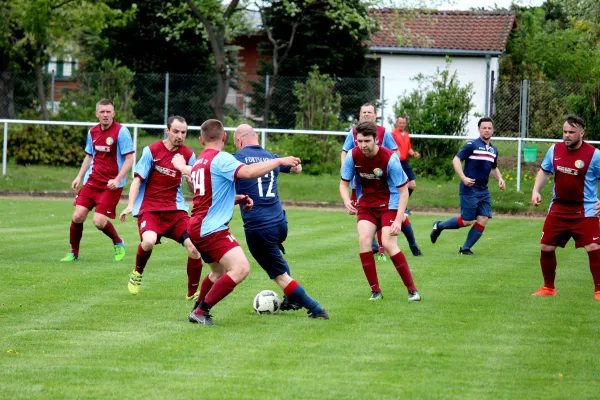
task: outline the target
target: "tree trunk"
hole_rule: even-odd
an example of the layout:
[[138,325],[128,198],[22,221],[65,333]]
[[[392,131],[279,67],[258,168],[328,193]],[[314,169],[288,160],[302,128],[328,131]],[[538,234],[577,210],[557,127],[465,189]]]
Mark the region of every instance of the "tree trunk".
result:
[[223,109],[227,96],[229,90],[230,78],[229,70],[226,64],[224,55],[223,56],[215,57],[216,61],[216,71],[218,83],[217,84],[217,88],[214,96],[210,103],[210,107],[214,118],[222,122],[224,121]]
[[270,105],[275,87],[278,79],[278,74],[273,74],[270,80],[266,98],[265,98],[263,118],[263,128],[269,128],[270,109]]
[[42,58],[42,49],[37,47],[36,52],[36,64],[35,66],[36,84],[42,117],[43,120],[49,120],[49,114],[46,101],[46,96],[44,82]]
[[14,82],[13,73],[5,71],[0,73],[0,118],[15,119],[14,98]]

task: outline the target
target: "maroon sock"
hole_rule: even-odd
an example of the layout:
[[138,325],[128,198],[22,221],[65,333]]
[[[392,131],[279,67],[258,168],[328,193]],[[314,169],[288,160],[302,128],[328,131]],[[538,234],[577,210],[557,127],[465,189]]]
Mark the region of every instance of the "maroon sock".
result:
[[152,249],[148,251],[146,251],[143,249],[141,244],[140,244],[137,251],[136,258],[136,262],[135,271],[143,275],[144,269],[152,253]]
[[203,300],[209,307],[213,307],[224,298],[233,291],[237,284],[233,280],[228,274],[225,274],[216,281],[211,289],[207,294],[204,300]]
[[201,258],[195,259],[188,257],[187,265],[188,287],[188,292],[187,296],[190,297],[194,295],[198,288],[199,283],[203,266]]
[[75,257],[78,257],[79,249],[82,236],[83,232],[83,223],[76,223],[72,221],[70,227],[70,237],[71,251]]
[[590,266],[590,270],[592,274],[593,279],[595,288],[595,291],[600,291],[600,249],[588,252],[589,262]]
[[375,259],[373,253],[370,251],[359,254],[364,273],[370,286],[372,291],[381,291],[378,281]]
[[122,241],[113,225],[110,221],[107,221],[106,226],[105,224],[104,228],[100,229],[105,235],[112,239],[114,245],[121,243]]
[[390,257],[405,286],[406,286],[409,291],[413,291],[417,290],[414,284],[411,272],[406,259],[402,251],[401,251],[394,255]]
[[[555,280],[556,270],[557,264],[555,251],[546,252],[541,250],[540,263],[544,280],[544,286],[548,288],[555,289]],[[590,258],[590,264],[591,260]],[[591,268],[591,263],[590,267]]]
[[200,287],[200,291],[199,296],[197,301],[200,302],[204,300],[207,294],[213,286],[215,282],[214,282],[209,279],[209,275],[207,275],[203,281]]

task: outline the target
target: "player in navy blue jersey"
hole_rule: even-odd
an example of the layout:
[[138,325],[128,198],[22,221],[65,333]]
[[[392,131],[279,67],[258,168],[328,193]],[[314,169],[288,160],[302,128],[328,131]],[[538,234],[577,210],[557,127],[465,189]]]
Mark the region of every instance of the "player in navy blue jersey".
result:
[[[489,218],[492,218],[491,197],[488,188],[488,182],[490,174],[497,180],[500,190],[505,190],[505,184],[498,166],[498,149],[490,143],[493,132],[493,121],[488,117],[478,120],[479,138],[466,143],[453,160],[454,169],[461,180],[459,193],[461,212],[460,216],[444,221],[434,221],[433,228],[430,235],[431,242],[435,243],[443,230],[448,229],[458,229],[463,227],[472,226],[463,245],[459,250],[459,254],[468,255],[474,255],[471,249],[482,235]],[[461,162],[465,161],[464,172]]]
[[[290,276],[290,268],[281,253],[285,253],[283,245],[288,233],[287,219],[278,195],[277,186],[277,178],[279,173],[300,173],[302,168],[300,164],[295,167],[280,167],[257,179],[236,179],[235,186],[237,194],[249,196],[253,201],[254,206],[249,210],[240,207],[243,221],[247,245],[252,255],[269,276],[284,291],[284,300],[280,309],[285,310],[307,308],[310,318],[329,319],[327,311],[316,301],[310,297],[299,283]],[[243,124],[238,127],[234,134],[235,147],[239,150],[234,156],[238,161],[248,165],[280,157],[260,147],[258,140],[258,136],[250,125]]]

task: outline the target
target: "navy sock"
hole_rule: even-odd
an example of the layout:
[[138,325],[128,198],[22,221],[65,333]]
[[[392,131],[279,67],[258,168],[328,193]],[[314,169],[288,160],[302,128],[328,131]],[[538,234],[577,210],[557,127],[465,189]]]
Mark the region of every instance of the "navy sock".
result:
[[471,249],[479,239],[482,236],[485,226],[475,223],[471,229],[470,229],[465,242],[462,247],[462,249]]
[[293,280],[284,290],[284,292],[290,301],[303,307],[304,308],[308,309],[310,313],[320,313],[323,309],[319,303],[308,295],[303,287],[297,281]]
[[412,226],[408,218],[406,218],[404,222],[402,224],[401,230],[405,237],[410,247],[416,247],[417,245],[412,227]]
[[464,225],[461,217],[454,217],[452,218],[438,223],[438,227],[440,230],[449,229],[458,229],[465,226]]

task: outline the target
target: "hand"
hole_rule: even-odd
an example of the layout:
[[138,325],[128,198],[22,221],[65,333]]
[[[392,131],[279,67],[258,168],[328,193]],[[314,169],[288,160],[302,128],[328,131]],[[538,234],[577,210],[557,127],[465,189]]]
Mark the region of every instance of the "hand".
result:
[[390,235],[393,236],[398,236],[401,231],[402,222],[397,222],[399,221],[395,220],[392,223],[391,227],[390,225]]
[[184,158],[183,155],[179,154],[177,154],[173,157],[172,162],[173,166],[177,169],[180,170],[186,166],[186,163]]
[[594,214],[597,218],[600,214],[600,201],[595,203],[594,208],[595,214]]
[[77,176],[73,181],[71,187],[73,191],[76,191],[78,188],[81,182],[81,177]]
[[352,200],[348,200],[344,202],[344,204],[345,206],[349,215],[356,215],[357,213],[357,209],[354,205],[354,203]]
[[108,181],[107,186],[110,190],[116,190],[119,186],[119,181],[115,179],[112,179]]
[[121,222],[126,222],[126,216],[131,213],[132,213],[132,208],[131,206],[127,206],[121,213],[119,219],[120,217]]
[[420,153],[415,151],[413,153],[413,157],[418,159],[419,158],[421,157]]
[[504,180],[503,179],[499,179],[498,184],[499,189],[501,190],[505,190],[506,185]]
[[287,157],[279,158],[281,167],[282,166],[286,166],[295,167],[300,164],[301,160],[299,158],[291,156],[289,156]]
[[253,200],[247,195],[246,194],[245,199],[242,200],[241,203],[244,204],[243,208],[246,212],[247,211],[251,210],[254,204]]
[[[535,191],[532,193],[532,197],[531,201],[534,206],[538,206],[540,205],[542,201],[542,197],[540,193]],[[597,202],[596,204],[598,204]]]
[[465,186],[470,187],[474,185],[475,183],[475,179],[472,179],[465,176],[465,178],[461,178],[461,179]]
[[186,180],[188,184],[193,184],[192,180],[190,175],[184,174],[182,174],[182,177]]

